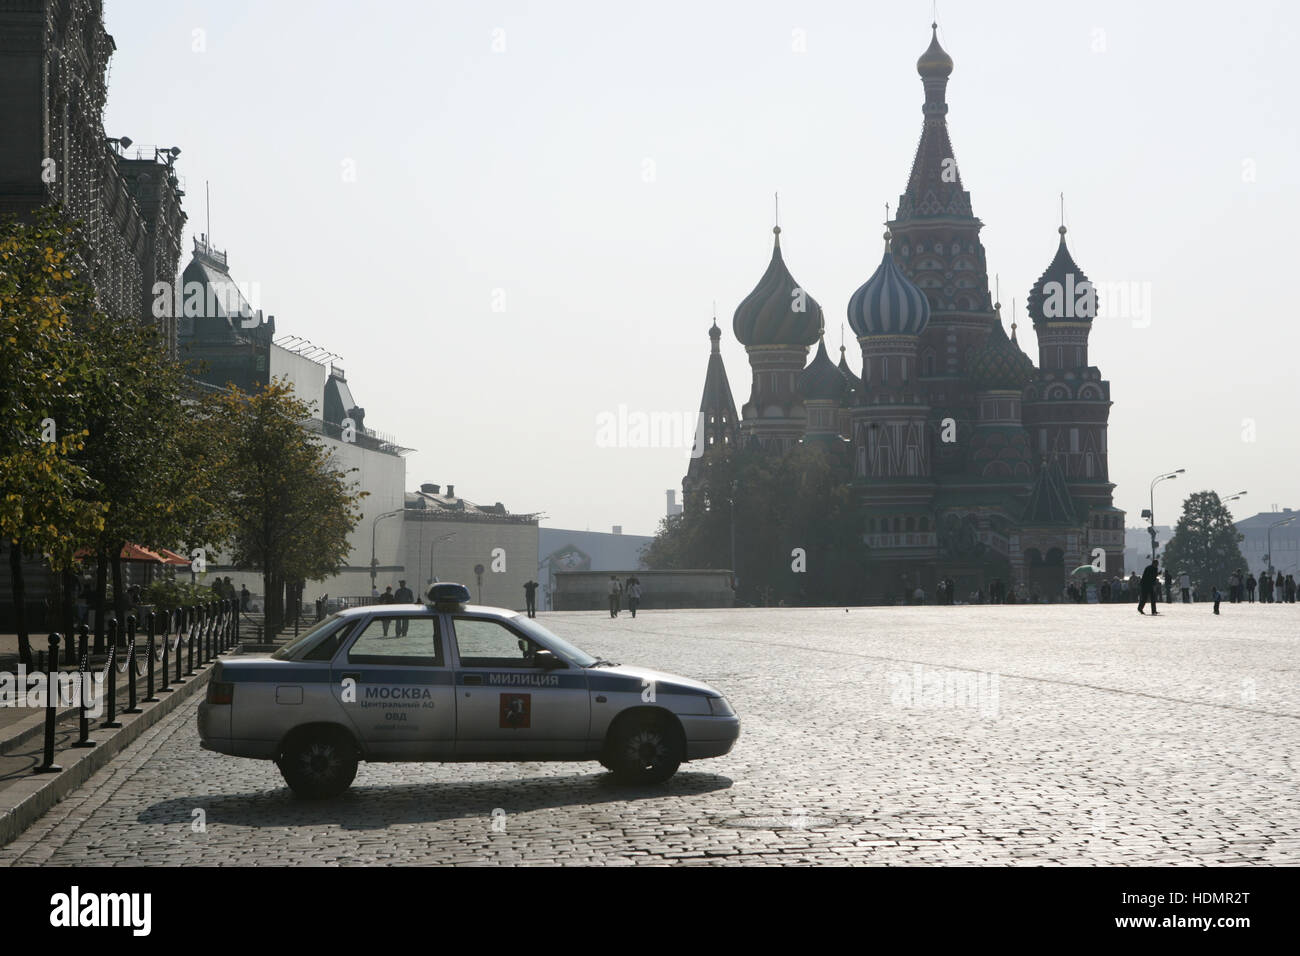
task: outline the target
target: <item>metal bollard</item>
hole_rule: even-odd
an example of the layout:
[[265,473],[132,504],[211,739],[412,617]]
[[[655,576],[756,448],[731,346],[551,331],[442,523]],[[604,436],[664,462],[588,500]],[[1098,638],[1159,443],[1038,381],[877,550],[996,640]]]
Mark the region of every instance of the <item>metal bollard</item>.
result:
[[80,660],[79,669],[79,701],[78,705],[79,717],[79,738],[71,746],[75,748],[86,748],[95,746],[95,742],[89,739],[89,720],[87,714],[87,698],[91,690],[91,673],[88,660],[89,630],[88,626],[84,624],[79,627],[79,638],[78,655]]
[[159,693],[170,692],[169,677],[169,661],[170,637],[174,615],[174,611],[166,613],[164,628],[162,635],[162,649],[161,670],[162,684]]
[[116,720],[116,672],[118,627],[117,620],[109,622],[109,650],[105,670],[107,677],[107,719],[101,724],[101,728],[114,729],[119,728],[123,725]]
[[187,677],[194,673],[194,656],[195,652],[194,643],[194,630],[198,617],[198,606],[193,606],[190,610],[188,617],[188,626],[186,634],[186,641],[188,653],[186,669],[185,673]]
[[175,680],[177,684],[185,683],[182,674],[182,661],[184,654],[184,649],[182,645],[182,636],[185,632],[185,628],[187,621],[186,608],[177,608],[177,633],[175,645],[176,665],[176,671]]
[[127,634],[128,638],[127,653],[128,697],[128,707],[122,713],[129,714],[135,714],[143,712],[137,702],[137,675],[138,669],[135,652],[136,642],[136,629],[137,623],[134,615],[129,615],[127,621]]
[[159,698],[155,694],[154,688],[156,643],[155,638],[155,612],[149,611],[146,622],[147,630],[146,694],[143,702],[157,702]]
[[47,692],[46,697],[44,756],[42,765],[35,769],[36,773],[60,772],[62,768],[54,763],[54,747],[56,726],[57,696],[57,680],[60,636],[56,633],[49,636],[49,667],[46,673]]

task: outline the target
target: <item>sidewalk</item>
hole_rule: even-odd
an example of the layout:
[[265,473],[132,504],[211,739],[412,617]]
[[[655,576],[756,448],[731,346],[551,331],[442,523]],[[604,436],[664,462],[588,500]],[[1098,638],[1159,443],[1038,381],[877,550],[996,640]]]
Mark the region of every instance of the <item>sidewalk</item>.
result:
[[[8,843],[160,719],[205,688],[212,672],[212,660],[199,666],[197,645],[193,673],[176,682],[175,648],[170,649],[168,657],[171,690],[162,692],[161,664],[155,660],[155,702],[146,703],[146,650],[136,647],[141,672],[137,677],[137,714],[124,714],[129,704],[129,673],[116,673],[116,721],[121,727],[103,728],[107,719],[106,684],[100,714],[89,719],[89,738],[95,745],[79,749],[72,746],[79,738],[79,708],[58,708],[55,732],[54,764],[62,768],[59,772],[35,773],[44,761],[45,709],[29,707],[0,707],[0,847]],[[18,663],[16,635],[0,635],[0,670],[15,674]],[[182,644],[182,674],[188,669],[189,655]],[[104,659],[98,658],[91,670],[103,673]],[[238,645],[216,659],[241,652]],[[61,673],[76,669],[60,666]]]

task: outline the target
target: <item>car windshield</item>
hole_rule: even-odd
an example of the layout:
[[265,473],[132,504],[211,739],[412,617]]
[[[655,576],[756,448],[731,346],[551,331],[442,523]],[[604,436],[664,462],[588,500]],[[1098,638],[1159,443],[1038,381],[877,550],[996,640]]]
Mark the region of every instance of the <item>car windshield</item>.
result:
[[281,660],[292,659],[296,656],[296,652],[303,649],[320,637],[337,626],[341,618],[341,614],[337,612],[326,617],[295,639],[275,651],[270,657]]
[[578,666],[586,668],[595,664],[597,659],[574,646],[525,615],[518,615],[511,619],[512,624],[544,645],[558,652]]

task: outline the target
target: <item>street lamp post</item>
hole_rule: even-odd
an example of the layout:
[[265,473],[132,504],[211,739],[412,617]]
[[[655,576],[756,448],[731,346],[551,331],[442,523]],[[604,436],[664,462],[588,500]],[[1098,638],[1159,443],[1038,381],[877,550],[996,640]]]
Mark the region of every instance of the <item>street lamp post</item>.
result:
[[1273,528],[1288,524],[1295,520],[1296,516],[1292,516],[1275,522],[1268,527],[1267,534],[1267,553],[1265,556],[1268,568],[1268,572],[1271,574],[1273,570],[1272,560],[1271,535]]
[[430,545],[430,576],[431,580],[436,581],[436,577],[434,561],[434,550],[437,543],[455,537],[456,533],[453,532],[436,538]]
[[376,529],[378,521],[388,517],[404,513],[405,509],[396,509],[376,516],[372,521],[372,549],[370,567],[370,574],[372,581],[372,593],[376,586],[377,574],[376,545]]
[[1151,561],[1155,562],[1156,542],[1156,534],[1154,520],[1154,488],[1159,482],[1176,478],[1178,474],[1183,474],[1186,470],[1181,468],[1172,472],[1156,476],[1150,484],[1150,508],[1145,515],[1149,520],[1149,534],[1151,541]]

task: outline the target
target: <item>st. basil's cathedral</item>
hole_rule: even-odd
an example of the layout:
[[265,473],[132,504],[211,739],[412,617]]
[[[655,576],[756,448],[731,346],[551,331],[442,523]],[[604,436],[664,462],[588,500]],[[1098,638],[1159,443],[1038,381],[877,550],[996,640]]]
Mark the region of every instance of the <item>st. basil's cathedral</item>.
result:
[[1104,552],[1106,577],[1123,573],[1124,512],[1114,508],[1106,448],[1111,389],[1088,357],[1088,338],[1096,308],[1095,290],[1068,250],[1063,225],[1055,256],[1029,293],[1027,305],[1038,343],[1038,365],[1022,350],[1013,321],[1009,337],[990,291],[979,221],[960,177],[947,127],[945,93],[953,62],[932,30],[932,41],[917,63],[924,91],[923,128],[907,185],[884,235],[885,250],[877,270],[849,299],[846,318],[861,348],[860,375],[841,346],[838,364],[827,354],[823,308],[794,278],[783,260],[779,225],[767,271],[735,311],[732,330],[747,352],[752,372],[751,394],[738,416],[719,350],[720,331],[715,320],[701,408],[703,450],[682,481],[685,514],[710,506],[700,490],[711,463],[741,447],[781,456],[800,442],[821,442],[855,492],[874,596],[909,594],[918,585],[932,596],[939,579],[951,578],[961,596],[997,581],[1057,601],[1074,569]]

